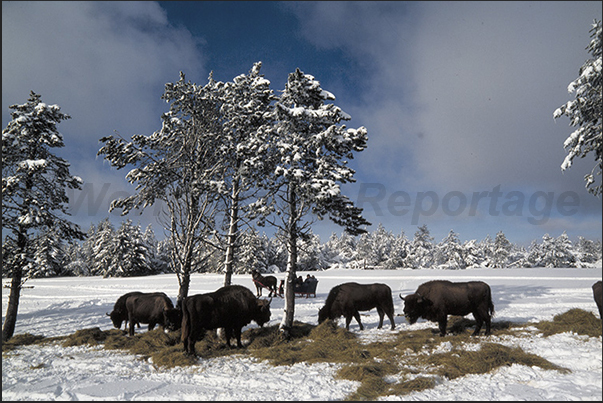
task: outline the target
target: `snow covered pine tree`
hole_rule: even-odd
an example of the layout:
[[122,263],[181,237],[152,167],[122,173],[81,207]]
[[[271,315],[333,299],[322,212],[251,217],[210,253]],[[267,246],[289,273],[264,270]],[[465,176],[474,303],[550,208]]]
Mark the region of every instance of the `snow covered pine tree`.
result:
[[367,133],[366,128],[346,129],[346,125],[337,125],[343,120],[351,120],[350,116],[333,104],[324,104],[328,100],[335,100],[334,95],[322,89],[319,82],[312,76],[297,69],[289,74],[285,89],[275,104],[274,117],[276,124],[272,127],[271,148],[274,152],[274,175],[268,189],[271,195],[268,210],[276,211],[277,218],[269,222],[283,232],[287,241],[288,255],[285,297],[285,313],[279,329],[288,337],[294,318],[294,283],[298,258],[298,239],[306,234],[311,222],[302,220],[310,212],[320,219],[327,216],[335,223],[342,226],[353,235],[366,232],[361,226],[370,225],[361,215],[362,210],[356,207],[341,191],[339,184],[353,182],[354,171],[347,166],[347,159],[353,158],[353,151],[360,152],[366,147]]
[[602,45],[602,29],[601,20],[595,20],[591,30],[591,41],[587,49],[591,54],[593,58],[586,61],[580,69],[578,78],[569,84],[568,93],[576,92],[576,99],[568,102],[556,110],[553,115],[555,119],[565,114],[570,120],[571,126],[580,126],[564,141],[564,148],[569,151],[561,166],[562,172],[570,168],[575,157],[585,157],[589,152],[594,151],[596,164],[590,174],[585,175],[586,187],[588,191],[596,196],[601,195],[603,190],[601,181],[596,185],[595,180],[595,175],[601,177],[603,167],[602,156],[603,150],[602,127],[602,56],[603,52]]
[[64,240],[83,239],[85,235],[78,226],[68,221],[66,187],[73,189],[81,189],[82,179],[70,174],[68,162],[50,152],[50,148],[64,147],[62,135],[57,131],[57,124],[64,120],[69,119],[69,115],[61,113],[59,105],[48,105],[40,101],[42,97],[32,91],[26,104],[10,106],[12,119],[2,133],[2,228],[10,231],[9,242],[14,245],[14,255],[10,260],[12,278],[7,310],[2,332],[2,342],[6,341],[13,336],[16,323],[20,292],[23,282],[24,269],[33,263],[29,247],[34,237],[41,232],[51,230]]

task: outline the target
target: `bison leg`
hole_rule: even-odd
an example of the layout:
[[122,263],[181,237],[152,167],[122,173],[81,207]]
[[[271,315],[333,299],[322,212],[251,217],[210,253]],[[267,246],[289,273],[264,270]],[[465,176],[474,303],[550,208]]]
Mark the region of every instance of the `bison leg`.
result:
[[148,331],[150,331],[154,329],[155,325],[155,323],[154,322],[150,322],[148,326]]
[[483,320],[480,314],[474,314],[474,317],[476,321],[476,326],[472,336],[476,336],[480,334],[479,333],[482,327],[484,321]]
[[384,312],[380,307],[377,307],[377,311],[379,316],[379,322],[378,329],[381,329],[382,327],[385,313]]
[[231,346],[230,341],[233,335],[232,333],[232,329],[229,327],[225,327],[224,330],[225,337],[227,346],[230,348],[231,348]]
[[473,335],[478,335],[484,321],[486,325],[485,336],[490,335],[491,327],[491,316],[487,306],[486,306],[472,314],[476,320],[476,329]]
[[129,325],[129,335],[132,336],[134,335],[135,331],[134,327],[134,323],[137,323],[131,318],[133,317],[129,317],[129,321],[128,319]]
[[360,319],[360,315],[358,311],[355,311],[354,313],[354,317],[358,323],[360,328],[360,330],[364,330],[364,328],[362,324]]
[[185,352],[193,356],[196,356],[195,343],[196,341],[194,337],[190,336],[184,341]]
[[184,348],[186,353],[193,356],[196,356],[196,352],[195,345],[197,340],[199,340],[200,336],[204,330],[191,328],[188,335],[189,336],[184,339]]
[[440,334],[441,337],[445,336],[446,332],[447,324],[447,315],[444,316],[440,318],[439,318],[438,322],[439,326]]
[[234,329],[235,336],[237,341],[237,346],[238,348],[242,348],[243,346],[241,340],[241,334],[242,328],[238,327]]
[[387,315],[390,321],[391,326],[391,330],[393,330],[395,329],[395,325],[393,313],[389,312],[387,312]]
[[349,325],[351,321],[352,317],[352,315],[346,315],[346,329],[349,330]]

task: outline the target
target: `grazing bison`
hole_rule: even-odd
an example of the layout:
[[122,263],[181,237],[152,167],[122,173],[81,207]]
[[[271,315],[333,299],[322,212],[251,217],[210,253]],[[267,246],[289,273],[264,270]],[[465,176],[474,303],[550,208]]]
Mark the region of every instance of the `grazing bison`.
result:
[[462,282],[455,283],[444,280],[433,280],[419,286],[416,292],[405,297],[399,296],[404,302],[404,314],[409,323],[413,324],[421,317],[439,324],[440,335],[444,336],[446,332],[447,318],[448,314],[463,316],[472,313],[476,321],[476,327],[473,335],[478,335],[484,321],[486,325],[485,335],[490,335],[491,320],[494,310],[491,295],[491,290],[488,284],[480,281]]
[[250,290],[240,285],[232,285],[223,287],[211,293],[193,295],[184,299],[182,306],[182,338],[185,352],[195,356],[195,342],[202,338],[205,330],[224,328],[227,344],[230,348],[230,339],[234,336],[237,341],[237,347],[242,347],[241,338],[241,329],[253,320],[260,326],[270,320],[270,300],[257,299]]
[[[118,298],[111,313],[106,313],[106,315],[110,317],[115,328],[120,329],[123,322],[126,323],[125,327],[127,327],[128,314],[126,306],[126,299],[131,296],[136,295],[142,294],[142,292],[134,291],[125,294]],[[140,328],[139,324],[136,325]]]
[[277,295],[277,280],[275,276],[270,275],[266,276],[262,276],[258,270],[254,269],[251,274],[252,274],[252,278],[254,283],[256,287],[256,294],[258,297],[262,296],[262,288],[267,288],[270,292],[268,297],[272,297]]
[[346,329],[348,329],[353,316],[363,331],[364,328],[360,319],[359,311],[366,311],[376,307],[380,319],[378,328],[382,328],[385,313],[389,318],[392,330],[395,329],[394,316],[394,306],[390,287],[385,284],[359,284],[354,282],[350,282],[335,286],[330,291],[323,307],[319,310],[318,317],[318,322],[321,323],[327,319],[335,320],[343,315],[346,319]]
[[175,309],[171,300],[164,292],[156,292],[154,293],[141,293],[128,296],[125,301],[127,311],[129,326],[129,335],[134,335],[134,324],[139,323],[144,323],[148,324],[148,331],[153,330],[156,324],[171,330],[176,330],[180,327],[181,319],[181,310]]
[[602,281],[598,281],[592,285],[594,299],[597,305],[600,314],[600,318],[603,319],[602,297]]

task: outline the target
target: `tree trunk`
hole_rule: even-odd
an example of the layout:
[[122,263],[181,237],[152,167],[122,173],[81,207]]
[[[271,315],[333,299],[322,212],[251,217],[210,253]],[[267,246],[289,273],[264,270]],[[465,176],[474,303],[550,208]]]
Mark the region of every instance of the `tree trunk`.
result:
[[290,332],[293,325],[294,317],[295,298],[294,285],[296,277],[297,255],[297,240],[298,236],[297,221],[297,203],[295,190],[293,185],[289,185],[289,204],[290,210],[289,214],[288,237],[288,252],[287,275],[285,287],[285,313],[280,325],[280,329],[287,340],[290,336]]
[[190,284],[190,270],[188,270],[178,274],[179,286],[179,290],[177,298],[177,302],[176,306],[181,307],[183,301],[188,295]]
[[224,286],[228,286],[231,285],[234,259],[235,245],[238,229],[238,198],[239,184],[238,180],[234,180],[231,198],[230,218],[229,231],[227,237],[227,247],[225,257],[224,267],[225,277]]
[[[20,259],[19,260],[13,269],[11,285],[6,314],[2,330],[2,343],[10,339],[14,334],[16,324],[23,272],[23,265],[26,263]],[[23,232],[18,234],[17,253],[21,256],[26,256],[27,238]]]

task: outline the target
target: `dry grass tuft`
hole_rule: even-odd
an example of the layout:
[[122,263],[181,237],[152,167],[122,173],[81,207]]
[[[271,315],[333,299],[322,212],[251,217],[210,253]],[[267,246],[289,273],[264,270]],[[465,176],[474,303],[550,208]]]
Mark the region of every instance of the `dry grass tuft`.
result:
[[15,335],[7,341],[2,343],[2,353],[7,352],[12,350],[19,346],[37,344],[39,344],[46,341],[46,338],[44,336],[34,335],[28,333],[19,334]]
[[489,372],[501,366],[509,366],[513,364],[519,364],[529,366],[537,366],[549,370],[556,370],[562,372],[567,372],[567,369],[560,367],[537,355],[525,352],[519,347],[513,348],[494,343],[483,343],[478,351],[463,351],[455,350],[445,353],[441,353],[432,355],[427,358],[427,363],[437,367],[436,374],[450,379],[454,379],[469,374],[481,374]]
[[378,397],[388,394],[390,386],[385,379],[386,376],[396,374],[399,370],[397,363],[389,360],[383,361],[367,360],[367,362],[360,364],[353,364],[344,366],[337,372],[337,378],[361,382],[361,384],[355,392],[348,396],[347,400],[374,400]]
[[599,337],[602,333],[602,321],[596,317],[593,313],[578,308],[574,308],[564,313],[554,316],[553,321],[542,321],[536,324],[537,328],[542,331],[544,336],[548,336],[559,333],[569,332],[573,332],[578,334],[587,335],[591,337]]
[[93,328],[83,329],[77,331],[73,334],[66,337],[62,344],[63,347],[77,346],[86,345],[96,345],[100,344],[105,341],[106,337],[107,337],[106,332],[101,331],[101,329],[97,327]]
[[304,361],[309,362],[354,362],[363,357],[364,353],[354,335],[342,328],[338,328],[334,322],[328,320],[317,326],[308,325],[296,321],[290,331],[290,336],[288,340],[283,337],[277,325],[265,330],[263,335],[256,335],[255,340],[249,345],[249,352],[257,358],[268,360],[274,365],[289,365]]
[[407,381],[398,382],[394,384],[389,386],[388,395],[404,395],[408,394],[412,392],[418,392],[435,387],[436,383],[434,377],[419,376],[415,378]]

